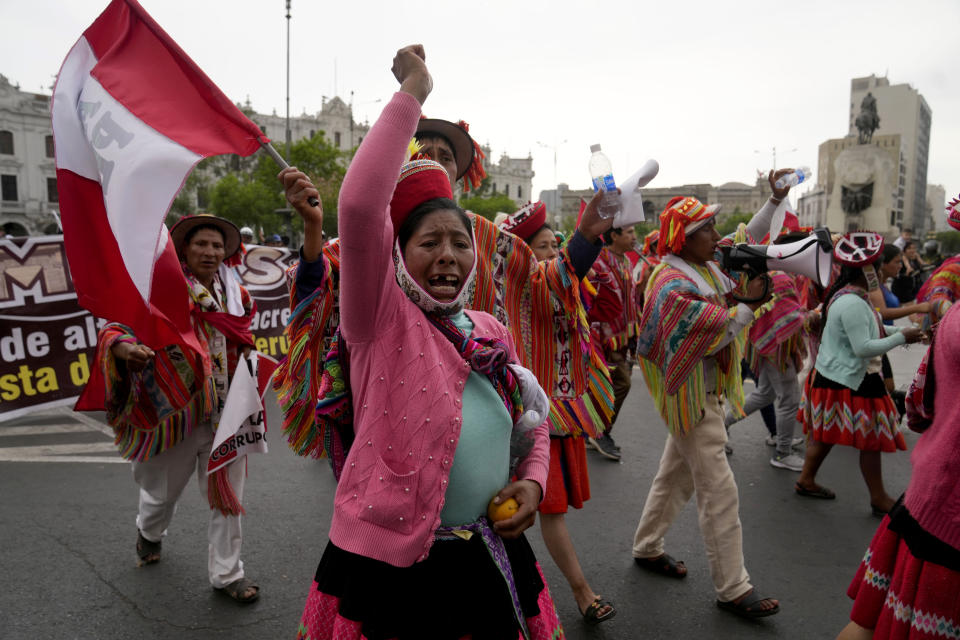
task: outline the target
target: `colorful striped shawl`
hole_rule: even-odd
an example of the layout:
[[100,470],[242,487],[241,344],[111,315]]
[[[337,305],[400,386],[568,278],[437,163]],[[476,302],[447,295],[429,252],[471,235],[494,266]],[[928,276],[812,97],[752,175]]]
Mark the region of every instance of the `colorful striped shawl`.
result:
[[[701,420],[707,391],[704,386],[704,359],[725,335],[727,325],[735,313],[733,309],[728,309],[723,298],[704,296],[694,282],[678,269],[666,263],[662,263],[655,268],[648,283],[638,339],[638,354],[642,356],[640,365],[649,389],[671,433],[685,434]],[[725,396],[736,414],[742,413],[743,391],[739,368],[742,340],[737,338],[715,354],[717,366],[717,392]]]
[[[121,372],[110,349],[118,342],[138,342],[130,329],[117,323],[110,323],[99,332],[95,362],[105,378],[105,406],[108,422],[115,431],[115,442],[123,458],[134,461],[145,461],[176,445],[191,432],[196,423],[210,418],[218,401],[210,360],[195,354],[186,354],[178,344],[157,351],[151,364],[139,373]],[[204,312],[194,313],[194,329],[200,343],[207,351],[212,328],[202,320]],[[240,345],[227,339],[227,373],[231,378],[239,358]],[[246,290],[240,286],[240,304],[246,312],[247,328],[251,319],[252,300]],[[195,294],[189,288],[193,306],[198,304]]]
[[605,246],[593,266],[595,275],[591,277],[591,284],[598,288],[605,287],[611,289],[623,304],[621,315],[607,323],[604,332],[606,336],[605,348],[611,351],[616,351],[628,346],[630,341],[637,333],[637,310],[635,286],[629,262],[626,258],[617,256]]
[[923,285],[917,295],[917,302],[930,302],[932,321],[936,322],[944,315],[949,307],[960,298],[960,255],[945,260],[933,273]]
[[792,361],[799,371],[803,353],[802,331],[805,325],[806,311],[799,298],[798,289],[802,286],[797,277],[783,272],[775,271],[769,273],[773,281],[773,298],[759,309],[756,314],[756,321],[749,327],[747,353],[751,368],[755,372],[759,370],[759,357],[769,358],[783,370]]

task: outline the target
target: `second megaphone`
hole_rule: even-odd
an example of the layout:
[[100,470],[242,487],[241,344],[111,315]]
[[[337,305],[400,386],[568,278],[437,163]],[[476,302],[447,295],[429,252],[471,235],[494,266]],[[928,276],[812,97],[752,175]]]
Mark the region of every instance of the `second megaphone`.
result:
[[721,264],[725,270],[759,274],[774,270],[784,271],[804,275],[820,286],[828,287],[832,271],[833,249],[829,230],[825,228],[817,228],[809,237],[790,243],[771,245],[758,245],[738,244],[731,247],[721,247]]

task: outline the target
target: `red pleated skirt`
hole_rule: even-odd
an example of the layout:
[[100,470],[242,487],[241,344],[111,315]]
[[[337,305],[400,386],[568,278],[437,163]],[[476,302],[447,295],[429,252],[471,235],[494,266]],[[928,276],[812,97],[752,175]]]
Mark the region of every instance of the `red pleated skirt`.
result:
[[881,523],[847,592],[854,602],[850,617],[852,621],[865,628],[874,630],[874,639],[921,640],[944,640],[950,638],[960,638],[960,573],[937,564],[916,558],[899,534],[889,529],[890,519],[888,515]]
[[899,415],[893,402],[886,390],[879,374],[867,374],[859,389],[855,390],[830,380],[813,370],[806,380],[797,419],[802,422],[806,434],[813,440],[830,444],[840,444],[854,447],[861,450],[890,452],[908,449],[899,426]]
[[590,486],[584,437],[550,437],[550,460],[545,497],[539,506],[540,513],[553,514],[566,513],[569,507],[580,509],[590,498]]

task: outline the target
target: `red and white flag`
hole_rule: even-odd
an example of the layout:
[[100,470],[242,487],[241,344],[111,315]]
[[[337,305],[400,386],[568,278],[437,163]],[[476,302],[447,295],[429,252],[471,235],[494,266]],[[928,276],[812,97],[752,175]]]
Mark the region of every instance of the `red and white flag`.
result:
[[230,153],[249,156],[268,139],[206,76],[135,0],[113,0],[70,50],[59,73],[53,96],[52,114],[61,216],[67,257],[80,304],[95,315],[130,326],[141,341],[156,349],[175,342],[202,353],[190,323],[187,286],[170,286],[184,281],[176,253],[163,222],[170,206],[195,164],[207,156]]
[[217,429],[208,462],[207,475],[211,474],[251,453],[267,453],[266,433],[267,429],[266,414],[262,402],[264,396],[271,386],[270,381],[279,362],[269,356],[252,351],[249,358],[241,357],[232,380]]

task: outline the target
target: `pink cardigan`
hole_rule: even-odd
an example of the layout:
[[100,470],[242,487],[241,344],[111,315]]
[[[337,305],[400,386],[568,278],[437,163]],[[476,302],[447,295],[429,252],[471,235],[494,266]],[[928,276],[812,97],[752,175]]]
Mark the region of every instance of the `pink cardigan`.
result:
[[940,323],[933,348],[935,378],[934,415],[932,424],[920,437],[911,456],[912,474],[906,493],[905,504],[909,512],[926,531],[956,549],[960,549],[960,449],[960,404],[956,398],[956,391],[960,382],[960,305],[954,305]]
[[[342,549],[403,567],[426,558],[438,527],[450,470],[460,433],[463,389],[471,369],[452,344],[435,330],[420,308],[408,299],[396,283],[392,252],[394,236],[388,204],[420,115],[420,105],[410,94],[396,93],[359,148],[341,187],[338,216],[341,248],[340,327],[350,352],[350,379],[354,401],[356,436],[337,487],[330,540]],[[536,428],[536,445],[518,467],[518,478],[534,480],[545,488],[549,455],[547,423]],[[499,337],[509,344],[513,362],[518,361],[508,330],[487,313],[468,311],[475,325],[474,334]]]

